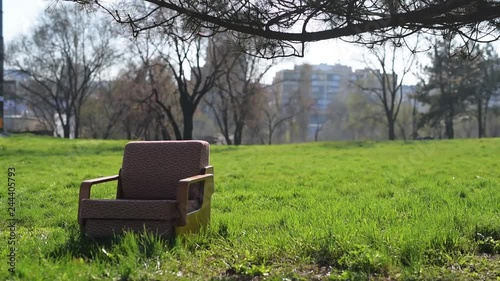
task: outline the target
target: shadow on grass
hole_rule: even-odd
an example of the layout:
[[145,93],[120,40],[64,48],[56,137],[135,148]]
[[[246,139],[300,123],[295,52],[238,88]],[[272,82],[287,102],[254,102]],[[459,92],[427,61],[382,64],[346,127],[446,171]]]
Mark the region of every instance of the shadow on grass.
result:
[[122,256],[138,256],[144,258],[149,258],[161,255],[175,246],[175,239],[168,239],[154,233],[148,232],[135,233],[127,232],[121,235],[117,235],[107,239],[92,239],[82,234],[77,227],[69,228],[69,237],[65,243],[57,247],[47,255],[49,258],[58,259],[64,258],[69,256],[76,259],[82,259],[86,261],[91,260],[114,260]]
[[87,156],[92,155],[98,155],[110,153],[123,153],[124,147],[95,147],[97,148],[89,147],[66,147],[62,146],[57,148],[51,147],[45,150],[40,150],[33,148],[29,148],[9,149],[5,148],[2,152],[2,156],[16,156],[37,157],[58,156],[79,155],[83,155]]
[[362,244],[351,243],[330,232],[325,237],[316,237],[312,242],[307,250],[308,254],[319,268],[330,267],[342,271],[348,271],[350,275],[346,280],[368,280],[372,276],[387,277],[389,274],[390,260],[378,251]]
[[232,145],[214,145],[212,146],[211,147],[211,153],[215,153],[215,154],[219,153],[223,153],[230,152],[238,150],[245,149],[245,147],[238,146]]
[[374,146],[375,146],[376,142],[372,141],[348,141],[350,142],[344,141],[336,141],[334,142],[325,142],[321,144],[321,147],[328,148],[343,149],[364,148],[370,148]]
[[215,281],[245,281],[256,280],[256,277],[254,276],[240,275],[231,275],[231,273],[226,273],[225,275],[217,277],[214,277],[208,280]]
[[478,252],[483,254],[496,255],[500,255],[500,230],[493,225],[486,225],[482,226],[476,226],[476,230],[475,237]]

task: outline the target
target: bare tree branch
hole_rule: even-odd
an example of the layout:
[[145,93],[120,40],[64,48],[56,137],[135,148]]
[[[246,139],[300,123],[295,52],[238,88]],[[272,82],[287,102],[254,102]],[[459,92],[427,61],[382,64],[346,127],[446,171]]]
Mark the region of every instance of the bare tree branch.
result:
[[[266,0],[248,1],[231,0],[211,1],[162,0],[122,0],[113,5],[100,0],[67,0],[83,4],[88,4],[105,9],[117,22],[129,25],[134,34],[156,27],[172,27],[177,22],[182,22],[184,31],[190,31],[182,34],[183,39],[191,38],[195,34],[209,34],[209,36],[224,32],[229,33],[244,51],[263,57],[304,56],[304,43],[336,38],[350,38],[355,42],[365,44],[376,44],[392,38],[402,38],[418,32],[440,31],[446,34],[462,34],[464,39],[463,47],[467,47],[469,41],[490,40],[484,35],[497,34],[500,12],[500,2],[487,0],[432,0],[428,1],[414,0],[388,1],[345,0],[331,1],[327,0],[311,1]],[[147,6],[146,10],[141,13],[136,12],[135,6]]]

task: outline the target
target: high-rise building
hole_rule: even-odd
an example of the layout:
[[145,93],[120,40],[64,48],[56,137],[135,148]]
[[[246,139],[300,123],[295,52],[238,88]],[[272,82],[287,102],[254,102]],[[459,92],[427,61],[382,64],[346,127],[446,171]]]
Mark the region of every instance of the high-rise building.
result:
[[342,96],[347,94],[348,90],[351,85],[352,71],[351,67],[339,64],[331,65],[324,64],[314,65],[303,64],[297,65],[293,69],[277,71],[274,81],[280,99],[285,103],[292,99],[296,99],[300,105],[307,109],[299,114],[291,123],[290,133],[287,141],[305,141],[313,139],[316,132],[321,128],[328,118],[328,109],[330,104]]

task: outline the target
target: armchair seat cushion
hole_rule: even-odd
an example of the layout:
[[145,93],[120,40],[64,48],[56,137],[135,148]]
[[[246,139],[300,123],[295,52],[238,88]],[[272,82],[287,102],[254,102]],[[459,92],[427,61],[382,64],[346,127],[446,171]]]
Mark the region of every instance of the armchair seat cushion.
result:
[[[164,220],[171,221],[177,219],[177,205],[175,200],[141,200],[119,199],[83,199],[81,202],[80,217],[83,219],[93,219],[108,220],[112,219],[127,220]],[[197,200],[189,200],[188,205],[188,212],[198,209],[200,205]]]

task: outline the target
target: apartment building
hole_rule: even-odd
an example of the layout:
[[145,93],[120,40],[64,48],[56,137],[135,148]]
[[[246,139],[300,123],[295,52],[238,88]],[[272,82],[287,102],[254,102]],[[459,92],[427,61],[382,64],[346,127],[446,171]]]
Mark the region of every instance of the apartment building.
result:
[[289,133],[285,137],[284,141],[308,141],[313,139],[316,133],[328,119],[328,109],[331,103],[340,98],[345,97],[348,93],[351,86],[352,71],[351,67],[339,64],[331,65],[324,64],[314,65],[303,64],[301,65],[295,65],[294,69],[282,70],[276,73],[273,83],[280,99],[283,104],[293,101],[306,109],[291,120]]

